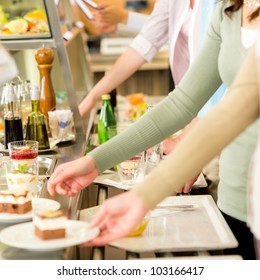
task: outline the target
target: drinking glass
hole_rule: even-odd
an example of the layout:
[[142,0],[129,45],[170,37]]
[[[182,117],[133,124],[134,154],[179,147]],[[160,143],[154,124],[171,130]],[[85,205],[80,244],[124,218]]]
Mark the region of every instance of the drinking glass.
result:
[[144,154],[140,153],[124,161],[117,165],[117,169],[119,178],[121,182],[125,185],[132,186],[139,182],[143,180],[145,172],[144,163]]
[[16,141],[8,143],[8,147],[10,159],[13,161],[17,161],[21,163],[21,161],[25,161],[29,163],[30,162],[37,161],[38,153],[38,148],[39,144],[38,141],[30,140],[23,140],[19,141]]
[[148,174],[155,168],[156,168],[160,161],[162,160],[163,156],[163,150],[162,143],[160,143],[152,147],[145,151],[145,164],[146,174]]
[[34,161],[29,164],[23,161],[8,161],[10,162],[5,162],[6,177],[7,185],[9,190],[26,190],[31,192],[34,197],[38,195],[39,189],[39,185],[38,178],[39,170],[38,161]]

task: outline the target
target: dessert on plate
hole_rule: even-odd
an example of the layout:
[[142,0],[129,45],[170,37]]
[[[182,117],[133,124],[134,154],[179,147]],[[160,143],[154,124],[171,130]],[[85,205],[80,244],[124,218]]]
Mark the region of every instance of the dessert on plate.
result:
[[20,163],[14,164],[11,162],[9,162],[5,164],[6,170],[6,178],[9,191],[10,190],[25,190],[30,191],[36,195],[38,192],[38,163],[34,161],[34,164]]
[[32,200],[31,194],[29,191],[23,190],[4,190],[0,191],[0,213],[20,214],[24,214],[32,210],[32,205],[31,198]]
[[38,189],[37,185],[38,183],[38,160],[37,162],[38,154],[38,142],[34,141],[17,141],[8,144],[10,157],[11,161],[6,164],[6,176],[8,187],[11,190],[15,189],[32,191],[37,195]]
[[66,226],[67,218],[63,212],[64,211],[58,210],[55,211],[51,210],[46,210],[46,211],[35,213],[34,218],[33,216],[34,230],[36,236],[43,240],[48,240],[52,239],[65,238],[66,236]]

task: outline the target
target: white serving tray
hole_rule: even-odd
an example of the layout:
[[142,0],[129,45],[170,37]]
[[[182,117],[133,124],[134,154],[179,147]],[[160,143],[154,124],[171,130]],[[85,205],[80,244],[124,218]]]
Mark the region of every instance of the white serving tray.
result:
[[[131,252],[139,253],[146,252],[186,252],[219,250],[237,247],[238,243],[212,198],[210,195],[193,195],[189,196],[173,196],[169,197],[160,203],[159,207],[152,212],[150,220],[146,229],[141,236],[135,237],[127,237],[111,242],[110,245]],[[86,209],[80,211],[80,220],[90,221],[99,208],[98,206]],[[193,205],[193,209],[189,211],[176,210],[176,206],[182,206]],[[165,211],[160,211],[165,208]],[[173,207],[172,211],[169,210]]]

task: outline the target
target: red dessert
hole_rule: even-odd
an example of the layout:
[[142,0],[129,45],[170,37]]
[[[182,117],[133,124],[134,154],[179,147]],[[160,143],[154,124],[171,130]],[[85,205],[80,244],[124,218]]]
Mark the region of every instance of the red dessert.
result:
[[34,150],[30,150],[30,149],[26,147],[27,148],[24,148],[18,151],[11,153],[10,158],[14,160],[33,159],[36,158],[38,156],[38,152]]

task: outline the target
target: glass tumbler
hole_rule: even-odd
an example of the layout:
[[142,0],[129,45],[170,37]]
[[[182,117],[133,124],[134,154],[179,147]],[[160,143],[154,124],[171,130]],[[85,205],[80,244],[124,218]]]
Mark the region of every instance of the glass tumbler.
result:
[[117,165],[117,169],[119,178],[122,184],[130,186],[132,186],[139,182],[140,182],[144,179],[145,169],[144,158],[144,154],[142,153],[134,156],[124,161]]

